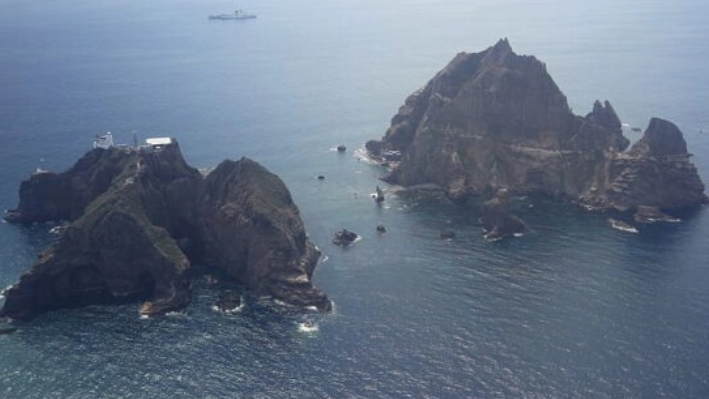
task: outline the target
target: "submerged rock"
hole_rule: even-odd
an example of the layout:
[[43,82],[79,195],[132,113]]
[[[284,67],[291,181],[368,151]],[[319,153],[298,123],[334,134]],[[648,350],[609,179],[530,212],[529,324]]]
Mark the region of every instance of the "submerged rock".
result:
[[238,309],[241,305],[241,294],[237,292],[231,290],[227,290],[221,294],[214,306],[217,310],[225,312],[232,312]]
[[454,231],[450,230],[442,230],[440,234],[440,238],[446,240],[450,240],[456,237],[456,233]]
[[503,189],[498,191],[494,197],[484,203],[480,221],[485,231],[485,239],[489,241],[497,241],[525,233],[525,225],[523,221],[512,213],[509,208],[509,192]]
[[17,331],[17,327],[11,326],[0,326],[0,335],[6,335],[11,334]]
[[639,206],[633,218],[637,223],[648,224],[659,222],[668,222],[672,223],[681,221],[678,219],[666,214],[656,207],[643,206]]
[[574,116],[564,96],[548,73],[545,65],[534,57],[516,55],[506,39],[479,53],[460,53],[452,61],[421,89],[409,96],[394,117],[383,139],[370,141],[365,146],[374,158],[387,159],[387,154],[400,152],[402,161],[391,165],[393,169],[386,181],[405,186],[435,183],[442,187],[450,199],[458,202],[505,186],[520,194],[542,193],[556,199],[570,200],[592,208],[628,210],[647,205],[664,209],[696,206],[707,201],[702,183],[687,151],[681,132],[669,122],[653,117],[643,138],[628,152],[623,152],[630,142],[623,135],[620,120],[609,102],[596,101],[587,116]]
[[342,230],[338,231],[333,239],[332,243],[339,246],[343,246],[347,247],[356,241],[359,236],[355,233],[347,230],[346,228]]
[[43,252],[36,264],[21,276],[20,281],[7,291],[5,304],[0,314],[15,319],[27,319],[48,310],[124,298],[141,298],[146,300],[139,312],[146,315],[160,314],[185,307],[190,301],[191,296],[188,272],[193,262],[220,269],[260,295],[268,295],[294,304],[328,310],[331,306],[325,295],[311,285],[311,277],[320,254],[308,239],[297,209],[282,181],[257,163],[246,158],[236,161],[225,161],[205,177],[186,163],[176,141],[158,151],[139,151],[116,148],[91,150],[66,172],[36,174],[20,185],[20,206],[6,217],[7,221],[25,223],[65,219],[71,222],[56,243]]
[[634,227],[626,222],[615,219],[609,218],[608,222],[612,228],[622,231],[635,234],[639,233],[639,231]]

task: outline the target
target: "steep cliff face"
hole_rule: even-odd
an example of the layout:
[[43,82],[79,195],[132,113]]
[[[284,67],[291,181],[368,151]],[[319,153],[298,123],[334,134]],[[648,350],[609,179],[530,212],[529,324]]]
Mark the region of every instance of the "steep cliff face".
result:
[[176,142],[157,151],[118,149],[91,151],[68,171],[60,174],[44,173],[33,176],[21,186],[20,206],[6,217],[10,221],[23,223],[59,219],[73,221],[56,243],[43,253],[36,264],[6,293],[6,300],[0,315],[18,319],[26,319],[47,310],[118,298],[135,297],[146,299],[140,313],[151,315],[185,307],[190,301],[188,272],[193,261],[220,268],[258,294],[271,295],[300,306],[313,306],[328,311],[331,305],[324,294],[312,286],[311,277],[320,254],[308,240],[296,206],[282,180],[247,158],[238,162],[226,161],[205,179],[198,171],[186,164]]
[[[642,196],[634,194],[617,199],[608,185],[622,186],[617,178],[609,173],[630,175],[624,162],[629,141],[623,136],[620,120],[609,102],[596,102],[591,112],[584,117],[574,115],[568,106],[566,99],[547,72],[545,65],[534,57],[515,55],[506,39],[480,53],[460,53],[423,88],[410,96],[394,118],[383,139],[368,142],[366,147],[373,156],[382,156],[388,151],[401,151],[402,159],[387,178],[390,182],[406,186],[429,183],[439,184],[453,200],[505,188],[517,193],[543,193],[556,198],[592,203],[597,206],[624,209],[637,207]],[[679,130],[651,124],[648,139],[637,144],[630,153],[638,160],[645,160],[658,167],[671,168],[662,175],[693,182],[687,186],[673,187],[679,190],[676,195],[691,199],[675,202],[668,198],[662,202],[664,207],[696,205],[706,199],[701,182],[678,140],[684,143]],[[668,148],[674,158],[665,158],[661,165],[656,162],[658,153],[644,150],[649,145],[655,151],[659,148]],[[638,191],[647,183],[642,172],[633,178]],[[637,161],[633,164],[647,172],[652,168],[648,165],[639,167]]]
[[308,239],[298,209],[285,185],[278,177],[250,159],[243,158],[238,161],[225,161],[209,174],[206,180],[206,187],[199,213],[198,226],[203,243],[203,254],[206,263],[219,268],[242,281],[245,285],[256,291],[267,294],[299,306],[314,306],[321,310],[330,310],[332,305],[323,293],[312,286],[311,278],[320,254]]
[[596,180],[579,198],[582,203],[599,208],[613,208],[624,211],[637,209],[643,206],[665,209],[691,207],[706,202],[705,187],[699,176],[696,168],[691,162],[687,147],[680,130],[673,123],[657,118],[652,118],[643,136],[628,152],[622,153],[617,152],[609,154]]
[[60,174],[50,173],[35,173],[27,180],[22,182],[19,190],[20,200],[20,206],[5,216],[6,220],[12,222],[41,222],[53,220],[73,220],[81,216],[86,206],[109,188],[112,182],[134,158],[133,154],[116,151],[105,151],[98,149],[86,153],[69,171]]

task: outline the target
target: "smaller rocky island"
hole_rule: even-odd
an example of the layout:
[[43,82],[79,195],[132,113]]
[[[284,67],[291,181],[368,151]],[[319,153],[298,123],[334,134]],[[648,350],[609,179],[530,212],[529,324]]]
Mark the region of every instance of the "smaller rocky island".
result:
[[348,247],[354,243],[359,237],[359,235],[346,229],[342,229],[336,233],[332,241],[334,245],[345,247]]
[[[247,157],[237,161],[226,160],[205,176],[184,161],[177,141],[168,138],[153,146],[96,148],[85,155],[69,170],[63,173],[37,172],[20,185],[20,205],[5,216],[5,220],[14,223],[57,221],[69,222],[54,244],[41,254],[36,264],[21,276],[20,281],[7,290],[0,318],[27,319],[49,310],[86,304],[133,298],[144,301],[139,313],[146,315],[155,315],[183,308],[190,302],[190,273],[192,265],[200,265],[220,271],[257,295],[270,296],[293,305],[329,311],[332,306],[326,295],[312,285],[311,279],[320,255],[307,236],[297,207],[284,183],[275,175]],[[222,296],[219,306],[225,309],[236,308],[240,302],[239,295]]]
[[[479,53],[460,53],[425,86],[408,97],[394,117],[383,139],[366,142],[366,148],[371,156],[391,166],[391,173],[383,180],[406,187],[436,184],[455,202],[463,202],[473,197],[486,196],[505,190],[511,195],[542,194],[558,200],[576,203],[588,209],[638,213],[635,220],[644,222],[674,220],[663,211],[694,207],[708,202],[704,186],[693,163],[681,131],[671,122],[658,118],[652,118],[642,138],[628,150],[629,140],[623,136],[621,121],[610,103],[597,101],[585,117],[573,114],[564,95],[548,73],[545,65],[534,57],[515,54],[507,40],[503,39],[493,46]],[[484,206],[483,223],[491,240],[523,232],[522,221],[505,211],[505,199],[494,198]]]

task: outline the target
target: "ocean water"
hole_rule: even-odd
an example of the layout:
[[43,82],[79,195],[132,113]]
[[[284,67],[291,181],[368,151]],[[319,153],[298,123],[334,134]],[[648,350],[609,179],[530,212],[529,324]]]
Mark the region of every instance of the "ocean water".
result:
[[[586,114],[595,99],[609,99],[625,123],[644,127],[653,115],[673,120],[683,130],[701,175],[709,182],[709,7],[703,1],[558,1],[426,0],[244,1],[237,5],[259,15],[249,21],[208,21],[207,14],[232,11],[235,3],[221,0],[72,0],[40,1],[0,0],[0,206],[15,207],[19,183],[40,163],[52,170],[64,170],[89,148],[94,135],[111,129],[118,141],[170,134],[178,138],[187,161],[198,167],[209,167],[226,158],[252,157],[280,175],[291,189],[312,239],[325,253],[314,280],[337,304],[333,314],[315,314],[245,295],[246,307],[230,316],[210,310],[218,292],[196,280],[194,301],[184,312],[148,320],[138,318],[138,303],[55,311],[23,324],[15,334],[0,336],[0,398],[308,398],[423,398],[468,397],[497,398],[709,398],[709,215],[706,208],[682,215],[683,223],[645,228],[637,235],[610,229],[605,217],[536,197],[515,203],[530,230],[524,237],[494,244],[485,242],[475,222],[479,209],[457,207],[435,199],[389,195],[381,208],[369,198],[384,170],[359,159],[355,152],[368,139],[381,137],[400,104],[460,51],[480,51],[506,36],[518,53],[537,55],[547,67],[577,113]],[[48,225],[20,226],[0,224],[0,287],[12,284],[52,239]],[[333,233],[343,227],[359,233],[363,239],[347,250],[329,244]],[[450,242],[439,239],[441,229],[453,229],[458,236]],[[305,319],[315,320],[317,331],[301,331]],[[381,221],[389,231],[380,237],[373,228]],[[341,142],[349,148],[345,155],[331,150]]]

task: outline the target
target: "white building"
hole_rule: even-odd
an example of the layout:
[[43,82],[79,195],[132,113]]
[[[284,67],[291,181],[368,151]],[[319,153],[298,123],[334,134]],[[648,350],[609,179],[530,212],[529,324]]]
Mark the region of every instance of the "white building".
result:
[[158,150],[167,145],[169,145],[173,143],[173,139],[169,137],[158,137],[154,138],[147,138],[146,141],[146,146],[150,147],[155,150]]
[[95,148],[108,149],[112,148],[114,145],[112,133],[110,131],[103,135],[97,135],[93,143],[93,147]]

